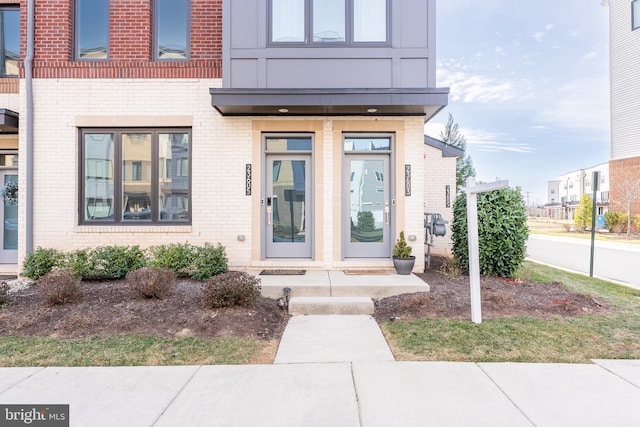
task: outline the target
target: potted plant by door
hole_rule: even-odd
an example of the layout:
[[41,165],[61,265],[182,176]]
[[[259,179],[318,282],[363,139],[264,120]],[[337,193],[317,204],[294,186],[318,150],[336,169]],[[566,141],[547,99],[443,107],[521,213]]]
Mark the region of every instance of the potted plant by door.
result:
[[412,272],[415,262],[415,256],[411,255],[412,251],[412,247],[407,244],[403,231],[401,231],[399,236],[393,249],[393,261],[396,272],[401,275],[408,275]]

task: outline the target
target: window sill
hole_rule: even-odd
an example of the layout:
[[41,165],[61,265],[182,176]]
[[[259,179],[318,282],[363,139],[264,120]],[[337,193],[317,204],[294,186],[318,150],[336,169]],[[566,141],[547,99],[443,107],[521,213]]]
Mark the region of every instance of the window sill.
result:
[[98,234],[111,233],[115,234],[120,233],[124,234],[129,233],[144,234],[161,233],[167,234],[170,233],[192,233],[192,225],[147,225],[143,226],[137,225],[79,225],[74,228],[74,232],[87,234],[94,233]]

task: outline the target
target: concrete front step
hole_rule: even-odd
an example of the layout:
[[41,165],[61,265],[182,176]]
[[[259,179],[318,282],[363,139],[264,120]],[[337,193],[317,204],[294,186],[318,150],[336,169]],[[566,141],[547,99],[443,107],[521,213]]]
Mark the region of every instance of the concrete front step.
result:
[[283,288],[287,287],[291,289],[290,297],[358,297],[379,298],[406,293],[429,292],[429,285],[415,275],[399,275],[394,272],[383,272],[387,274],[347,274],[340,270],[309,270],[303,275],[258,275],[259,271],[253,273],[261,279],[262,293],[264,297],[277,298],[283,296]]
[[289,314],[294,315],[371,315],[374,311],[374,305],[371,298],[363,297],[292,297],[289,302]]

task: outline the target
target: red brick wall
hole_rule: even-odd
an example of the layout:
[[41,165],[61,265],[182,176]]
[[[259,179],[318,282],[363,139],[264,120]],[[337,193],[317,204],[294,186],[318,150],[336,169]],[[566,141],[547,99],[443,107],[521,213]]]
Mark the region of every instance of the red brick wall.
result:
[[[110,0],[110,23],[109,60],[103,62],[73,61],[73,0],[38,0],[35,4],[35,23],[34,78],[222,78],[222,0],[191,0],[191,21],[190,60],[185,62],[152,61],[152,0]],[[27,0],[21,0],[21,53],[23,60],[26,52]]]
[[[623,194],[629,192],[628,187],[634,183],[640,182],[640,157],[612,160],[609,162],[610,184],[610,210],[617,212],[626,213],[627,198]],[[632,205],[632,215],[640,214],[640,191]]]

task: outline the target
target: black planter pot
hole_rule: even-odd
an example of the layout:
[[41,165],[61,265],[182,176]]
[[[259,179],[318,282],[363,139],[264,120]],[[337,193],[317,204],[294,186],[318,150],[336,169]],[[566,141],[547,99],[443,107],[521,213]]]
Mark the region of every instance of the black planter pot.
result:
[[408,258],[398,258],[394,257],[393,259],[394,267],[398,275],[408,275],[412,272],[415,262],[415,256],[411,256]]

